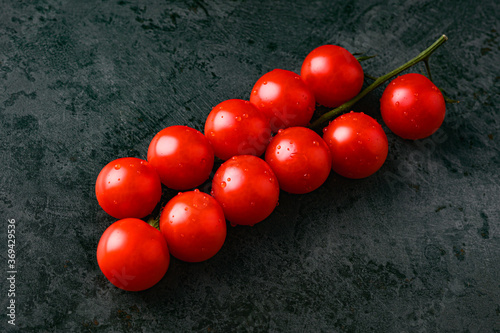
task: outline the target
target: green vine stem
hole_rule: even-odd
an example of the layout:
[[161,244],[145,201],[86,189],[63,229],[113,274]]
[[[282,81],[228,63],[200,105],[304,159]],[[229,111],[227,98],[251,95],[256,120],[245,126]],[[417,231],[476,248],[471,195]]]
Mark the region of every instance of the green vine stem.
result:
[[364,90],[351,100],[332,110],[327,112],[320,117],[309,126],[311,128],[317,128],[325,122],[334,118],[342,113],[349,111],[353,105],[370,92],[388,80],[399,74],[410,67],[422,61],[426,61],[432,53],[448,39],[446,35],[443,35],[433,43],[433,44],[423,51],[417,56],[401,66],[384,75],[379,77],[370,85],[364,89]]

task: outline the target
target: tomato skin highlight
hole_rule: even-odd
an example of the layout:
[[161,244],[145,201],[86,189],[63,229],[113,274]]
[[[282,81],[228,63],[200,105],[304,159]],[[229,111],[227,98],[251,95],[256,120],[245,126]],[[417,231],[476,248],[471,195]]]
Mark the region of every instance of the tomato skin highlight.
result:
[[233,157],[221,165],[214,175],[212,183],[212,195],[221,205],[226,218],[233,225],[253,225],[263,220],[269,216],[275,208],[278,203],[279,195],[279,186],[278,181],[271,167],[263,160],[257,157],[250,155],[242,155]]
[[102,272],[112,284],[121,289],[129,291],[139,291],[147,289],[153,286],[160,281],[167,271],[170,261],[169,253],[166,241],[160,231],[139,219],[133,218],[128,218],[117,221],[107,228],[101,237],[98,244],[97,251],[97,258],[98,264]]
[[321,45],[308,54],[303,62],[301,69],[301,76],[313,92],[317,103],[327,107],[337,107],[355,97],[360,91],[363,85],[364,79],[364,75],[363,70],[358,60],[347,50],[337,45]]
[[224,243],[226,236],[226,224],[224,214],[221,206],[213,197],[198,190],[188,192],[180,193],[169,201],[163,209],[160,218],[160,229],[167,242],[171,254],[178,259],[188,262],[199,262],[204,261],[212,257],[220,250]]
[[222,160],[226,160],[234,156],[241,155],[252,155],[259,156],[263,154],[269,142],[271,135],[271,131],[268,118],[253,105],[248,101],[237,99],[231,99],[222,102],[214,107],[208,116],[205,123],[204,133],[212,145],[216,156]]
[[160,177],[162,183],[169,188],[177,190],[185,190],[193,188],[200,185],[208,179],[212,170],[214,162],[214,154],[213,149],[206,137],[200,132],[187,126],[174,125],[166,128],[157,133],[152,140],[149,146],[147,156],[148,160],[156,170]]
[[301,194],[312,192],[325,182],[331,170],[332,157],[328,146],[320,136],[310,129],[303,127],[291,127],[280,131],[273,137],[266,151],[265,158],[266,162],[270,165],[278,179],[280,188],[288,193]]
[[388,143],[387,136],[378,122],[371,117],[363,113],[352,112],[342,115],[331,122],[324,130],[323,138],[329,147],[332,155],[332,169],[337,173],[347,178],[358,179],[367,177],[378,171],[385,161],[388,153]]
[[132,157],[126,157],[117,159],[107,164],[100,172],[97,178],[95,188],[96,197],[100,206],[110,215],[118,219],[131,217],[138,218],[144,217],[151,213],[160,200],[162,191],[160,179],[155,170],[147,161]]
[[443,123],[446,111],[446,107],[444,97],[440,91],[428,78],[423,75],[415,73],[410,73],[395,78],[385,89],[380,101],[381,114],[385,123],[393,133],[405,139],[415,140],[425,138],[433,134]]
[[259,110],[267,116],[270,121],[271,129],[274,132],[284,128],[296,126],[307,126],[313,115],[315,108],[315,99],[313,93],[300,76],[293,72],[287,70],[275,69],[263,75],[255,84],[250,95],[250,102],[256,106]]

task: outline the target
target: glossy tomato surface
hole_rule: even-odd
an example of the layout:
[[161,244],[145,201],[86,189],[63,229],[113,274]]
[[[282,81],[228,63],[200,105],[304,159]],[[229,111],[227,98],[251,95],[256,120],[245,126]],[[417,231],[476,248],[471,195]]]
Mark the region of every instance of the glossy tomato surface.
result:
[[388,143],[387,136],[378,122],[367,114],[352,112],[342,115],[331,122],[324,130],[323,138],[329,147],[332,155],[332,169],[337,173],[345,177],[356,179],[368,177],[377,171],[384,163],[388,153]]
[[200,185],[209,178],[214,162],[214,154],[213,149],[206,137],[200,132],[192,128],[185,126],[170,126],[157,133],[150,143],[147,155],[148,160],[157,171],[163,184],[170,188],[177,190],[184,190],[193,188]]
[[170,260],[167,244],[163,236],[160,231],[141,220],[133,218],[128,218],[117,221],[105,230],[99,241],[97,251],[97,259],[99,267],[108,280],[117,287],[129,291],[139,291],[147,289],[159,282],[165,274],[168,268]]
[[316,189],[324,183],[330,173],[332,160],[329,148],[323,139],[316,132],[304,127],[291,127],[280,131],[273,137],[266,151],[265,158],[266,162],[270,165],[279,181],[280,188],[290,193],[302,194],[310,192]]
[[266,115],[270,121],[271,129],[274,132],[284,128],[295,126],[307,126],[312,117],[315,107],[315,100],[313,92],[305,83],[300,76],[293,72],[287,70],[275,69],[265,74],[255,83],[250,96],[250,102]]
[[171,254],[178,259],[189,262],[200,262],[208,259],[214,256],[221,248],[224,243],[226,236],[226,224],[224,214],[221,206],[213,197],[198,190],[188,192],[180,193],[169,201],[162,211],[160,221],[160,229],[166,240]]
[[233,156],[242,155],[252,155],[259,156],[263,154],[269,142],[271,135],[271,131],[268,118],[251,103],[240,99],[231,99],[223,102],[214,107],[208,116],[206,120],[204,132],[214,149],[216,156],[223,160],[227,160]]
[[95,191],[99,205],[110,215],[118,219],[130,217],[141,218],[151,213],[160,200],[162,191],[160,179],[155,170],[147,161],[132,157],[127,157],[114,160],[105,166],[100,172],[96,180]]
[[358,60],[348,51],[340,46],[332,45],[324,45],[315,49],[308,54],[303,63],[301,69],[301,76],[313,92],[317,103],[329,107],[337,107],[356,96],[360,91],[362,87],[364,79],[364,75],[363,70]]
[[402,138],[415,140],[427,137],[437,131],[443,122],[446,110],[445,102],[441,92],[428,78],[423,75],[414,73],[410,73],[398,77],[389,84],[384,91],[380,103],[382,118],[391,131]]
[[279,197],[279,186],[278,181],[271,168],[265,161],[257,157],[250,155],[243,155],[234,157],[222,164],[215,174],[212,183],[212,194],[217,201],[221,204],[226,218],[233,225],[253,225],[263,220],[270,215],[277,205]]

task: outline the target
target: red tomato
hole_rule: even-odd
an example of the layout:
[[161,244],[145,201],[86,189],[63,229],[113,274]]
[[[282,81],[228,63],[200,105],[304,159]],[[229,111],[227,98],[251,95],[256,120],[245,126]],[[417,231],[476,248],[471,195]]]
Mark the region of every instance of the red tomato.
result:
[[184,190],[193,188],[200,185],[209,178],[214,162],[214,154],[213,149],[206,137],[200,132],[192,128],[185,126],[170,126],[157,133],[150,143],[147,156],[148,160],[156,170],[160,177],[163,184],[170,188],[178,190]]
[[332,160],[329,148],[323,139],[313,131],[304,127],[292,127],[279,131],[277,135],[272,139],[266,151],[265,158],[266,162],[270,165],[278,179],[280,188],[287,192],[299,194],[308,193],[316,189],[324,183],[330,173]]
[[312,92],[299,75],[287,70],[275,69],[261,77],[254,85],[249,101],[253,104],[270,119],[271,131],[276,132],[280,129],[295,126],[307,126],[312,117],[315,107],[315,98]]
[[324,45],[315,49],[307,55],[302,65],[301,72],[301,76],[313,92],[317,102],[322,105],[329,107],[337,107],[355,97],[360,91],[362,87],[364,79],[364,75],[363,70],[358,60],[348,51],[340,46],[332,45]]
[[208,259],[215,255],[221,248],[226,238],[226,225],[223,211],[220,205],[213,197],[198,190],[188,192],[180,193],[169,201],[162,211],[160,221],[160,229],[166,239],[170,253],[175,257],[181,260],[189,262],[200,262]]
[[275,208],[278,202],[279,196],[279,188],[278,181],[271,168],[265,161],[257,157],[250,155],[242,155],[234,157],[222,164],[213,177],[212,188],[212,195],[222,206],[226,219],[230,221],[232,225],[253,225],[263,220],[269,216]]
[[420,74],[410,73],[398,77],[389,84],[385,90],[380,101],[381,113],[384,121],[391,131],[402,138],[415,140],[424,138],[433,134],[441,125],[444,119],[446,109],[444,99],[439,89],[426,77]]
[[101,237],[97,249],[97,259],[99,267],[108,280],[117,287],[129,291],[139,291],[147,289],[159,282],[165,274],[168,268],[170,260],[167,244],[163,236],[160,231],[141,220],[134,218],[128,218],[117,221],[107,228]]
[[368,177],[377,171],[384,163],[388,153],[388,142],[387,137],[382,128],[374,118],[362,113],[356,113],[352,112],[342,115],[331,122],[324,130],[323,138],[329,147],[332,155],[332,169],[339,174],[345,177],[356,179]]
[[151,213],[160,200],[162,191],[160,179],[155,170],[148,162],[137,158],[127,157],[115,160],[106,165],[100,172],[96,180],[95,191],[99,205],[110,215],[118,219],[130,217],[141,218]]
[[214,148],[215,155],[221,159],[226,160],[233,156],[246,154],[259,156],[263,154],[271,137],[271,133],[269,121],[266,116],[262,113],[250,102],[239,99],[231,99],[223,102],[214,107],[208,116],[205,125],[205,134]]

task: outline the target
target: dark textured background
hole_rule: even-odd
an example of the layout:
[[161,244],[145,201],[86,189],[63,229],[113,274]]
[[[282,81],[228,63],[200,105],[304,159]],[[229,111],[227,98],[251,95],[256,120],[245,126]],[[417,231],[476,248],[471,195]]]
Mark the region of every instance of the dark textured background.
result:
[[[499,59],[500,6],[494,1],[345,1],[148,1],[0,1],[0,137],[1,141],[0,208],[2,218],[0,271],[6,272],[7,218],[17,220],[17,328],[26,331],[78,331],[263,332],[500,332],[500,202]],[[150,290],[137,293],[123,292],[107,282],[98,268],[95,252],[100,235],[114,220],[101,210],[94,196],[94,182],[101,168],[115,158],[127,156],[145,157],[148,145],[155,133],[168,125],[185,124],[201,130],[211,107],[228,98],[247,98],[255,81],[266,72],[278,67],[299,72],[303,58],[316,46],[328,43],[338,44],[352,51],[379,55],[362,63],[366,73],[378,76],[408,61],[444,33],[450,38],[431,58],[434,81],[460,104],[447,104],[447,116],[438,134],[418,142],[404,141],[386,130],[390,144],[388,160],[379,172],[365,180],[347,180],[333,173],[322,187],[310,195],[281,194],[280,204],[270,218],[254,227],[229,228],[226,244],[218,255],[205,263],[189,264],[173,259],[165,278]],[[353,108],[381,120],[378,101],[382,93],[382,86]],[[6,322],[7,283],[2,273],[2,327],[12,329]]]

